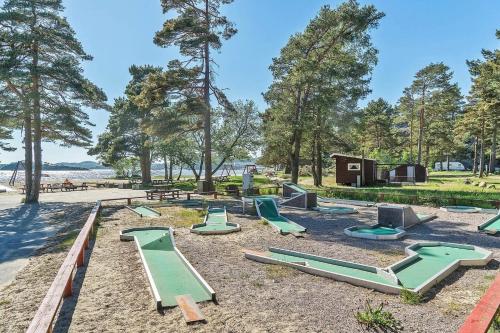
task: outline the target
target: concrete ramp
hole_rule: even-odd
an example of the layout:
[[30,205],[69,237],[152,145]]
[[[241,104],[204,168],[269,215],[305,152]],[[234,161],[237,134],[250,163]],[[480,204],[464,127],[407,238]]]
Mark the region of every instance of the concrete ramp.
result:
[[500,233],[500,212],[499,214],[490,219],[484,223],[478,226],[478,231],[493,235]]
[[255,198],[255,204],[258,215],[260,217],[266,221],[283,235],[292,234],[296,235],[307,232],[305,228],[281,215],[274,200],[271,198]]
[[407,205],[406,206],[384,205],[380,205],[378,208],[378,224],[385,227],[398,228],[407,229],[417,224],[426,222],[436,218],[436,215],[431,215],[419,214],[415,213],[411,207]]
[[282,184],[282,191],[284,199],[280,204],[282,206],[305,209],[314,209],[317,205],[317,194],[314,192],[310,192],[295,183],[288,182]]
[[239,224],[233,223],[228,222],[227,212],[225,207],[223,208],[211,208],[209,207],[203,223],[199,224],[192,225],[190,231],[194,233],[205,235],[209,235],[226,234],[242,230]]

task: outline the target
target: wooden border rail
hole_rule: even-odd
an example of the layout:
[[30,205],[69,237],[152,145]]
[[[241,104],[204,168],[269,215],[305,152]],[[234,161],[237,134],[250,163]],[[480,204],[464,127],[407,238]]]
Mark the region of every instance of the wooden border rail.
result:
[[96,221],[101,209],[101,201],[97,201],[84,225],[72,246],[58,272],[48,291],[29,326],[26,332],[33,333],[43,333],[52,332],[52,324],[63,298],[71,296],[72,292],[73,274],[76,268],[84,265],[85,255],[85,251],[89,245],[90,238],[93,232]]
[[52,325],[63,299],[72,295],[72,287],[75,269],[84,265],[85,255],[85,251],[89,246],[90,238],[94,231],[95,224],[99,215],[103,202],[122,200],[127,200],[127,205],[131,204],[132,199],[146,199],[145,195],[135,197],[124,197],[98,200],[92,210],[84,225],[68,253],[59,270],[49,289],[30,324],[26,332],[29,333],[48,333],[52,332]]
[[459,329],[458,333],[486,333],[490,327],[499,310],[500,304],[500,274],[497,274],[496,278],[467,318],[463,325]]

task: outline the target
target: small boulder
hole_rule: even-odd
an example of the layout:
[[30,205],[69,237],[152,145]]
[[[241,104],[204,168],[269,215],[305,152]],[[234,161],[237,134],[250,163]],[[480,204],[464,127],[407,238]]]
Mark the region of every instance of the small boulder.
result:
[[487,183],[483,181],[481,182],[480,182],[478,186],[482,188],[485,188],[487,185]]
[[466,185],[471,184],[471,180],[467,178],[467,179],[464,180],[464,184],[468,184]]
[[487,189],[496,189],[496,186],[493,184],[489,184],[487,187]]

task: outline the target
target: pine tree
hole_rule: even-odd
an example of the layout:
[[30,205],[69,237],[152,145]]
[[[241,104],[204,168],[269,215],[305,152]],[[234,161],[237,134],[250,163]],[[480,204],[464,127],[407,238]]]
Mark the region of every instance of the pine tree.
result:
[[[105,93],[83,76],[80,65],[81,61],[88,61],[93,58],[85,53],[73,30],[65,18],[60,15],[64,11],[61,0],[7,0],[2,7],[0,18],[1,53],[0,60],[6,67],[2,68],[0,81],[10,89],[18,98],[23,109],[26,181],[26,202],[38,202],[42,167],[42,141],[57,142],[67,146],[89,146],[92,138],[88,127],[92,125],[83,109],[88,108],[99,109],[107,107]],[[32,160],[34,165],[33,180],[31,174]]]
[[204,155],[205,179],[212,188],[212,158],[211,117],[212,113],[211,104],[211,94],[215,97],[218,103],[225,107],[230,107],[230,103],[223,92],[215,86],[212,66],[214,62],[210,50],[219,50],[222,46],[222,41],[230,38],[237,32],[232,23],[219,11],[222,5],[230,4],[234,0],[161,0],[164,13],[172,13],[176,15],[165,22],[162,29],[156,33],[154,41],[158,46],[165,47],[174,45],[179,47],[180,54],[187,59],[181,66],[194,69],[197,73],[196,78],[192,83],[196,88],[198,96],[203,102],[202,114],[204,135]]

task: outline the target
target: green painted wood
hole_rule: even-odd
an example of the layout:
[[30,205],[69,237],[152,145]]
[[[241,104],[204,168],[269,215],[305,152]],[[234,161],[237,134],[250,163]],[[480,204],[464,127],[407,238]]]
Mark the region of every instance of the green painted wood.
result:
[[303,227],[290,222],[289,220],[284,217],[280,215],[276,207],[272,198],[260,198],[255,200],[259,206],[259,210],[262,218],[269,222],[268,223],[272,224],[278,228],[282,233],[290,233],[305,232],[306,228]]
[[141,248],[148,267],[160,296],[163,307],[177,306],[176,296],[189,294],[197,302],[211,300],[212,296],[203,286],[202,284],[187,267],[179,255],[174,250],[174,245],[167,230],[140,230],[128,232],[126,234],[135,236],[138,241]]
[[272,252],[267,252],[266,255],[274,259],[292,263],[295,262],[304,262],[311,267],[356,278],[392,286],[396,285],[391,281],[386,279],[381,275],[377,274],[376,270],[369,266],[365,266],[356,264],[357,267],[351,266],[346,263],[339,262],[335,264],[320,261],[306,258],[298,255],[290,255]]
[[400,282],[406,289],[414,289],[435,275],[453,262],[458,259],[480,259],[484,258],[484,254],[474,250],[442,245],[440,246],[422,246],[414,250],[414,251],[418,253],[418,258],[399,268],[394,271]]
[[143,206],[139,206],[132,209],[136,212],[136,213],[144,217],[157,217],[161,215],[148,208]]

